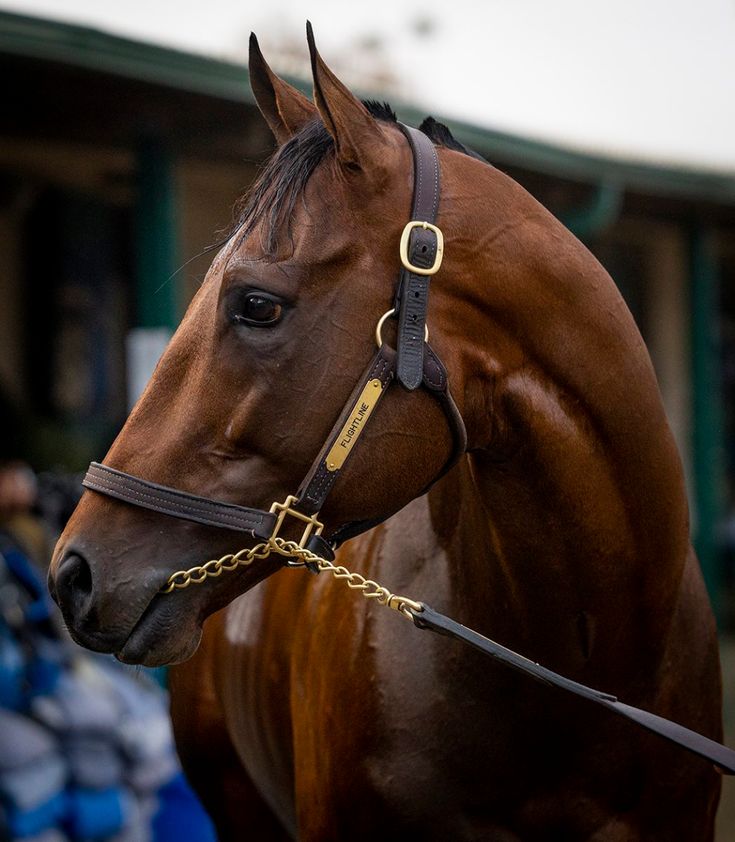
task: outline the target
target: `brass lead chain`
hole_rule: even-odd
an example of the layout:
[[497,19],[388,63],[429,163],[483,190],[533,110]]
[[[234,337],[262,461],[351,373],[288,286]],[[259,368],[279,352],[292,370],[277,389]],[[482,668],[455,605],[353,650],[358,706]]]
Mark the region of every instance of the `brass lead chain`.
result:
[[336,579],[345,581],[349,588],[358,591],[367,599],[371,599],[400,613],[409,619],[413,620],[412,612],[421,612],[422,604],[407,597],[390,592],[387,588],[372,580],[364,577],[311,552],[294,541],[275,537],[250,549],[244,549],[234,554],[228,554],[218,559],[211,560],[202,565],[179,571],[171,575],[162,589],[160,593],[168,594],[195,584],[202,584],[209,578],[216,578],[224,572],[230,572],[242,566],[249,566],[255,559],[265,559],[273,553],[292,559],[296,557],[303,566],[307,563],[315,563],[320,572],[328,572]]

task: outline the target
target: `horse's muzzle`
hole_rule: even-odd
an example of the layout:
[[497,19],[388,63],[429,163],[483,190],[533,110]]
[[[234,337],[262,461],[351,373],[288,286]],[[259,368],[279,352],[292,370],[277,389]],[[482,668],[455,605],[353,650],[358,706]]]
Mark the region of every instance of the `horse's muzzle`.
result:
[[65,622],[73,638],[82,645],[95,651],[106,652],[115,652],[123,645],[127,637],[127,631],[105,629],[104,633],[100,627],[96,605],[95,584],[91,565],[81,552],[71,550],[66,552],[56,569],[49,572],[48,581],[49,592],[61,610]]

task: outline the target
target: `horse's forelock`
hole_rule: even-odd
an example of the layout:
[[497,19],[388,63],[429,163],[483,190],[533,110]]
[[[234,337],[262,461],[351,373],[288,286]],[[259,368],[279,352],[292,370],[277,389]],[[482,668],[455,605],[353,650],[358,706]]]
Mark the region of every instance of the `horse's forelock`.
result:
[[[291,235],[290,223],[296,203],[317,166],[334,150],[334,141],[322,121],[317,118],[310,122],[276,151],[267,162],[250,190],[235,205],[232,225],[226,233],[225,240],[235,236],[241,241],[260,226],[261,247],[266,256],[274,257],[278,250],[279,239],[285,224],[287,236]],[[429,117],[421,124],[421,129],[436,144],[468,154],[473,154],[456,140],[446,126]],[[388,103],[369,100],[363,103],[376,119],[389,123],[397,122],[396,114]]]
[[236,204],[229,236],[237,235],[240,240],[251,234],[257,225],[261,225],[260,235],[263,251],[268,256],[274,256],[277,250],[279,236],[285,222],[291,219],[296,201],[303,191],[308,180],[318,165],[334,148],[333,139],[320,120],[314,119],[275,152],[267,162],[252,187]]

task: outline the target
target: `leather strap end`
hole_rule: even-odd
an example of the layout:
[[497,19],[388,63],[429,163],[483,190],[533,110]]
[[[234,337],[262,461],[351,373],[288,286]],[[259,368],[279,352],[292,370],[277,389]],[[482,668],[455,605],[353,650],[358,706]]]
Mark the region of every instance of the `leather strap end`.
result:
[[[306,549],[315,554],[329,561],[334,561],[335,557],[334,550],[328,541],[321,535],[312,534],[306,544]],[[307,562],[306,566],[312,573],[320,573],[318,566],[313,562]]]
[[429,278],[404,272],[405,276],[401,281],[402,295],[399,305],[398,316],[396,375],[398,381],[402,386],[410,391],[417,389],[422,383],[423,378],[426,319],[428,306]]

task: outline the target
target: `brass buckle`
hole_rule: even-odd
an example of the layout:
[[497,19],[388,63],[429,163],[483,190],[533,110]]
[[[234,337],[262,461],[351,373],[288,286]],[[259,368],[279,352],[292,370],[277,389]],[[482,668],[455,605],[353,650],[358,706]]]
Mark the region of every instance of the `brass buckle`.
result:
[[[441,265],[443,257],[443,247],[444,243],[442,231],[436,226],[428,222],[416,220],[412,220],[406,224],[403,230],[400,241],[399,251],[402,264],[406,269],[415,274],[426,276],[434,275],[439,269]],[[408,249],[410,234],[414,228],[420,228],[427,229],[433,232],[437,239],[437,246],[436,253],[433,265],[428,268],[424,268],[413,265],[410,261],[408,255]]]
[[271,506],[269,511],[273,514],[277,514],[276,522],[272,533],[269,539],[269,544],[275,547],[275,541],[287,515],[290,515],[307,524],[298,543],[303,548],[312,534],[320,535],[324,528],[324,524],[317,520],[318,513],[310,516],[302,513],[291,507],[299,499],[293,495],[288,495],[284,502],[280,503],[274,502]]

